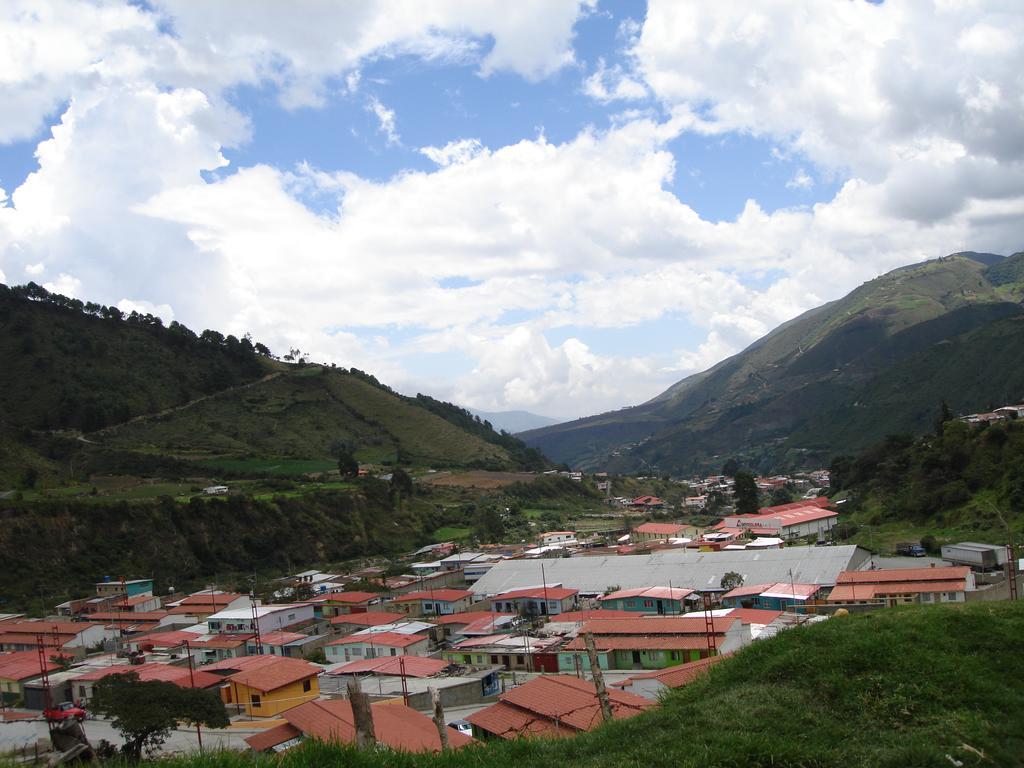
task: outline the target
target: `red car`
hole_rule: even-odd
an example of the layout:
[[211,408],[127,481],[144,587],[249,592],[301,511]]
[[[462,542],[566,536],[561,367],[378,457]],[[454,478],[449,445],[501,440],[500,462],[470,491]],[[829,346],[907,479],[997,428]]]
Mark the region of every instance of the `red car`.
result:
[[71,719],[75,719],[80,721],[85,719],[87,715],[86,711],[82,707],[70,702],[64,702],[44,711],[44,717],[49,721],[62,721]]

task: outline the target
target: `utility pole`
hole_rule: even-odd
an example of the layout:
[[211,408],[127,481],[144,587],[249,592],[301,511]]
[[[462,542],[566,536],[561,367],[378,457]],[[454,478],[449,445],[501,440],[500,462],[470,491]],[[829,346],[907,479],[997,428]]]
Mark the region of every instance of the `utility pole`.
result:
[[433,708],[433,720],[439,735],[441,750],[446,752],[449,748],[448,736],[443,707],[438,690],[434,687],[430,687],[429,690]]
[[[184,644],[188,657],[188,661],[190,676],[190,685],[193,690],[195,689],[193,656],[192,656],[189,641],[185,639]],[[196,729],[199,752],[203,753],[203,746],[200,723],[196,722]]]
[[373,747],[377,743],[371,709],[368,697],[361,691],[357,677],[352,675],[347,683],[347,687],[356,733],[356,746],[361,749]]
[[587,652],[597,696],[600,705],[603,721],[607,723],[613,719],[612,709],[600,666],[592,633],[586,632],[584,636],[584,641]]

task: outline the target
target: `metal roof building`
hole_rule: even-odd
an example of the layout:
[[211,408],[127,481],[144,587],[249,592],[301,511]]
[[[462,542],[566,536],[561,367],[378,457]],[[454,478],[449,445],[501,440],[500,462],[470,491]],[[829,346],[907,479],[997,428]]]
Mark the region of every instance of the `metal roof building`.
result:
[[665,585],[702,591],[721,591],[721,579],[728,572],[738,572],[747,584],[787,582],[833,586],[840,571],[860,570],[869,562],[870,552],[853,545],[821,547],[790,547],[776,550],[703,552],[692,550],[674,550],[642,555],[589,556],[538,560],[506,560],[498,563],[470,588],[480,597],[545,584],[550,587],[560,585],[587,594],[603,594],[608,588],[627,589]]

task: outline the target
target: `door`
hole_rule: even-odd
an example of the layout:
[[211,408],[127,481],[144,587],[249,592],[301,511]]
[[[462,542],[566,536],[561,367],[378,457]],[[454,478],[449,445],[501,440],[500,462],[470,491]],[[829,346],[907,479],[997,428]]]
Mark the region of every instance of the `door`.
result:
[[660,599],[656,601],[657,613],[661,615],[665,614],[665,609],[664,602]]
[[641,653],[638,651],[632,651],[632,662],[635,667],[641,665]]

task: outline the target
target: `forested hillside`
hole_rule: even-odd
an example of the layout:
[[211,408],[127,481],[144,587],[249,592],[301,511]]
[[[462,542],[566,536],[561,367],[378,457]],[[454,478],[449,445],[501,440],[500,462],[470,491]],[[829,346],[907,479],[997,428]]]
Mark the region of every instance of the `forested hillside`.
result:
[[[998,542],[1006,540],[1007,528],[1018,534],[1024,529],[1024,421],[1018,420],[975,426],[955,420],[945,421],[938,433],[915,438],[907,435],[891,436],[859,455],[838,457],[831,465],[832,489],[848,499],[842,510],[873,526],[895,521],[915,524],[923,528],[954,528],[990,532]],[[940,411],[936,409],[932,419],[938,419]]]

